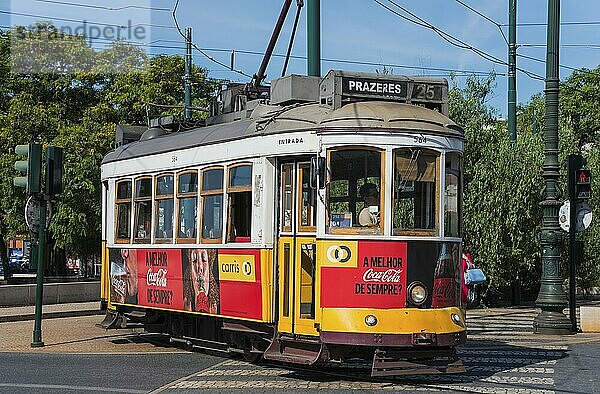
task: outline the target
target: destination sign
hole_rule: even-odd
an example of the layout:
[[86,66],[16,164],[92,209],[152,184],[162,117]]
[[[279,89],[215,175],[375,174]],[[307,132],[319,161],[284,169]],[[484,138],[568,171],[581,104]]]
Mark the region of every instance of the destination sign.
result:
[[408,87],[407,81],[388,81],[380,79],[361,78],[351,77],[342,77],[342,95],[360,95],[383,96],[406,99],[407,95]]

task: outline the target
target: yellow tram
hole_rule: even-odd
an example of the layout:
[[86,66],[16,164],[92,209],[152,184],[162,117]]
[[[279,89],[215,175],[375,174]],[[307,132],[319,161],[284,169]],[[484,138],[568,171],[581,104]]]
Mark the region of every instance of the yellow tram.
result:
[[127,143],[127,131],[118,133],[120,146],[106,156],[102,165],[103,199],[103,271],[102,298],[108,309],[106,326],[124,325],[133,321],[143,324],[148,331],[164,333],[187,345],[271,360],[310,365],[357,357],[373,361],[373,376],[423,372],[459,372],[463,370],[454,348],[467,340],[461,298],[461,215],[463,130],[448,118],[447,82],[443,79],[332,71],[322,78],[291,75],[272,82],[270,97],[248,100],[242,85],[230,85],[213,105],[213,113],[200,127],[171,133],[163,123],[144,131],[138,141]]

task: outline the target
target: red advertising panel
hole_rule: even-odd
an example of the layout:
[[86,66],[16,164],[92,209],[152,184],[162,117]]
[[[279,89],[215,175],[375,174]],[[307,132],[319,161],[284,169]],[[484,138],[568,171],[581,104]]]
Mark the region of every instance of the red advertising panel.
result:
[[[181,251],[170,249],[137,250],[137,269],[138,305],[171,309],[183,309],[183,293],[182,272]],[[129,250],[130,258],[134,250]]]
[[[345,259],[336,259],[340,262],[339,267],[328,264],[321,268],[321,307],[358,308],[405,308],[406,296],[406,276],[407,244],[403,242],[380,242],[370,241],[366,242],[358,241],[356,261],[351,255],[353,248],[342,245],[328,246],[334,252],[328,253],[335,262],[336,250],[344,249],[348,255]],[[352,258],[356,264],[346,264]]]
[[220,301],[221,313],[222,315],[254,319],[262,319],[262,293],[260,263],[260,250],[236,249],[220,249],[218,255],[218,262],[219,266],[218,271],[221,293]]

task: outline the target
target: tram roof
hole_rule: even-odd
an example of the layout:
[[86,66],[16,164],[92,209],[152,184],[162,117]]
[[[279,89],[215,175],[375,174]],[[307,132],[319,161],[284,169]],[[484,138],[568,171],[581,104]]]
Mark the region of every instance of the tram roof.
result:
[[241,120],[193,129],[188,131],[165,134],[151,139],[134,142],[119,147],[105,156],[102,164],[106,163],[201,146],[233,141],[261,135],[314,130],[324,133],[331,132],[356,131],[373,132],[381,131],[392,132],[410,132],[435,134],[458,138],[463,138],[463,131],[458,125],[441,113],[422,107],[403,103],[376,101],[361,101],[347,104],[335,111],[315,103],[293,105],[285,107],[266,105],[258,105],[249,119]]

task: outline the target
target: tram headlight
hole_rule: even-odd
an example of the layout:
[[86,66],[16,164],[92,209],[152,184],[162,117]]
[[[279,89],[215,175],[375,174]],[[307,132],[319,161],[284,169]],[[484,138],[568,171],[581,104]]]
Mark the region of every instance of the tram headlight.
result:
[[452,313],[451,316],[451,320],[457,325],[462,327],[466,327],[465,326],[463,322],[462,319],[458,314]]
[[427,290],[424,285],[420,282],[414,282],[409,285],[408,290],[409,297],[411,302],[415,305],[420,305],[424,303],[427,298]]
[[376,316],[372,315],[367,315],[365,318],[365,323],[367,326],[371,326],[371,327],[376,325],[378,321],[377,320]]

